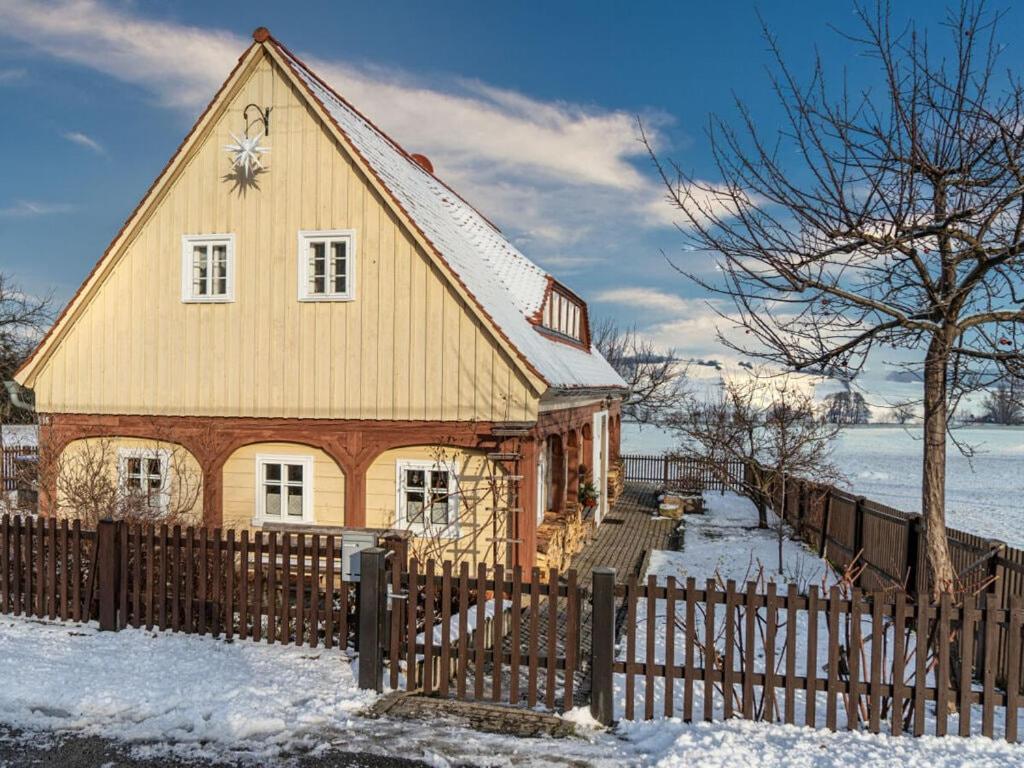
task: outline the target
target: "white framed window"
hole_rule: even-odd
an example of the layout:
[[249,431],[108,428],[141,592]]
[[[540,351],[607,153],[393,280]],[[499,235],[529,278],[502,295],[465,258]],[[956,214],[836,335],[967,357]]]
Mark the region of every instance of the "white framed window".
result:
[[169,507],[170,498],[169,471],[170,451],[165,449],[133,448],[121,448],[118,452],[118,481],[120,490],[127,500],[138,504],[155,513],[166,513]]
[[581,324],[583,309],[578,301],[556,287],[551,290],[543,307],[541,318],[541,325],[548,330],[578,342],[583,340],[583,331]]
[[300,301],[351,301],[355,295],[355,230],[334,230],[330,231],[300,231],[298,235],[298,297]]
[[256,523],[278,523],[311,524],[313,520],[313,457],[298,455],[256,455]]
[[399,460],[396,465],[397,473],[397,516],[396,527],[403,530],[445,537],[458,537],[458,509],[457,476],[454,464],[445,462],[414,460]]
[[215,235],[186,235],[182,237],[182,301],[188,303],[221,303],[234,301],[234,234],[217,234]]

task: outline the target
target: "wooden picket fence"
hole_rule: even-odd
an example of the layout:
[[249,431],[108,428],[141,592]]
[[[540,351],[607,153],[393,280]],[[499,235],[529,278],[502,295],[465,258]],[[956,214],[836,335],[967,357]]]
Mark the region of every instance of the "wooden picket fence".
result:
[[4,515],[0,519],[0,613],[76,621],[89,620],[95,616],[95,599],[97,587],[96,556],[96,531],[83,530],[79,522],[60,521]]
[[382,660],[388,662],[390,688],[399,689],[403,673],[406,689],[471,701],[505,702],[517,706],[572,709],[575,692],[575,677],[580,665],[582,589],[578,585],[576,572],[532,569],[527,580],[521,568],[488,567],[481,563],[472,575],[468,563],[462,561],[457,572],[451,562],[422,564],[413,558],[407,569],[389,569],[390,603],[385,621],[390,630]]
[[[780,510],[796,534],[840,570],[853,564],[864,569],[858,579],[858,586],[870,590],[904,589],[913,599],[929,592],[921,515],[905,512],[836,487],[812,483],[798,478],[774,477],[770,502],[773,509]],[[966,592],[980,592],[979,601],[986,601],[988,593],[995,595],[998,607],[1007,612],[1015,598],[1024,597],[1024,550],[1010,547],[1006,543],[947,527],[947,537],[952,561]],[[684,468],[702,464],[698,460],[666,455],[662,456],[623,456],[627,480],[661,484],[660,475],[674,476]],[[999,629],[995,661],[998,677],[1004,680],[1010,671],[1009,637],[1003,629]],[[732,488],[746,483],[743,465],[734,462],[711,472],[712,476],[733,478]]]
[[[404,541],[380,537],[378,547],[362,551],[359,586],[342,579],[342,540],[333,534],[283,531],[242,532],[103,522],[94,533],[64,519],[0,517],[0,612],[74,621],[98,620],[103,629],[138,627],[284,644],[360,649],[360,686],[400,688],[464,700],[563,711],[588,701],[596,719],[609,724],[616,716],[616,690],[622,690],[621,715],[630,719],[681,716],[686,720],[743,718],[826,727],[919,734],[976,733],[1017,741],[1021,693],[1024,604],[1018,596],[1005,608],[993,592],[957,607],[947,594],[937,606],[913,602],[904,591],[799,591],[726,584],[627,579],[618,584],[612,569],[596,568],[585,585],[575,572],[510,569],[405,560]],[[1006,643],[1007,669],[998,668],[1002,642]]]
[[[346,648],[354,639],[355,583],[342,581],[341,538],[330,535],[270,531],[254,533],[191,528],[115,523],[117,571],[120,575],[117,593],[117,626],[177,631],[283,644]],[[100,568],[106,553],[104,523],[100,523]]]
[[[937,608],[910,603],[903,593],[864,593],[855,588],[845,597],[836,586],[823,596],[814,585],[803,595],[791,583],[786,594],[777,594],[774,583],[761,590],[752,581],[743,589],[710,581],[699,589],[692,578],[680,586],[672,577],[659,586],[652,576],[644,586],[633,577],[615,589],[626,605],[624,656],[614,663],[614,672],[624,675],[626,719],[680,716],[685,720],[742,718],[830,728],[882,730],[898,733],[946,735],[954,711],[959,735],[1000,735],[1010,742],[1017,741],[1021,674],[1020,656],[1024,605],[1018,597],[1011,610],[1001,609],[989,594],[980,612],[969,602],[957,608],[946,594]],[[997,687],[995,660],[1000,629],[1009,639],[1012,660],[1005,690]],[[975,637],[981,643],[980,654],[975,655]],[[934,701],[934,719],[925,710]]]
[[669,455],[622,455],[620,458],[624,466],[625,480],[630,482],[656,483],[667,487],[678,486],[691,486],[707,490],[731,490],[737,486],[733,478],[742,478],[743,466],[741,462],[729,462],[725,466],[714,464],[692,457]]
[[[286,644],[347,648],[356,640],[356,582],[343,580],[341,537],[305,532],[255,532],[241,531],[102,521],[95,531],[83,530],[78,521],[4,515],[0,522],[0,612],[76,621],[98,620],[102,629],[146,628]],[[404,540],[380,539],[402,557]]]

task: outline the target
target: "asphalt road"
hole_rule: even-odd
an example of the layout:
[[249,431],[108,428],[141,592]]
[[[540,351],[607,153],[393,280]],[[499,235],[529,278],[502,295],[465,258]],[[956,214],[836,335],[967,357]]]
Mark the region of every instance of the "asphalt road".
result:
[[[18,768],[30,766],[34,768],[90,768],[101,766],[105,768],[189,768],[210,763],[169,758],[137,759],[120,743],[95,737],[39,737],[22,733],[0,726],[0,767]],[[295,757],[276,763],[260,762],[269,768],[276,765],[298,768],[402,768],[428,765],[419,761],[368,754],[333,751],[310,757]]]

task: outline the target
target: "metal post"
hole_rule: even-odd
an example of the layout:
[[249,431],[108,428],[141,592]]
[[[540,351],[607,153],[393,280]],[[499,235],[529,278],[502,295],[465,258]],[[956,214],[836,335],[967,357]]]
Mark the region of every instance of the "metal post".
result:
[[592,679],[590,709],[593,717],[603,725],[610,726],[614,720],[613,670],[615,635],[615,568],[599,567],[593,570],[592,615],[592,638],[591,669]]
[[98,523],[94,566],[97,570],[99,593],[99,627],[101,631],[118,631],[117,610],[119,590],[117,567],[118,563],[118,549],[117,523],[110,519],[103,519]]
[[383,630],[386,607],[385,558],[387,552],[382,548],[374,547],[362,550],[360,554],[359,621],[359,688],[383,691]]

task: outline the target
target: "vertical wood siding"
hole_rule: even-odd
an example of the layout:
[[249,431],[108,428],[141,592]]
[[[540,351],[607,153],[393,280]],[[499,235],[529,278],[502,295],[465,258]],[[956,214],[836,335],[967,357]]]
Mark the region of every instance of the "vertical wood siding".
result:
[[[536,417],[536,400],[525,379],[404,229],[336,142],[268,59],[264,59],[239,89],[99,289],[33,381],[40,411],[132,414],[319,417],[365,419],[524,420]],[[355,229],[356,300],[350,302],[302,303],[297,300],[297,232],[301,229]],[[231,232],[235,235],[235,302],[227,304],[182,304],[181,299],[181,235]],[[251,103],[272,106],[267,172],[259,175],[253,188],[241,189],[229,178],[230,158],[222,147],[243,127],[242,108]]]

